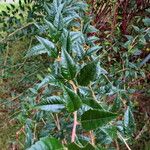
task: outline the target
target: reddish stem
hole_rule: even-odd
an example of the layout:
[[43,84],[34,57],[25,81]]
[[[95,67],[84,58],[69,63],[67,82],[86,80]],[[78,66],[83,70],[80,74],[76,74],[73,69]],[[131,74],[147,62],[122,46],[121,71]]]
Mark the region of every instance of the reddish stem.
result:
[[71,142],[75,142],[76,134],[76,128],[78,124],[77,119],[77,111],[76,111],[72,114],[74,114],[74,120],[73,127],[72,131]]

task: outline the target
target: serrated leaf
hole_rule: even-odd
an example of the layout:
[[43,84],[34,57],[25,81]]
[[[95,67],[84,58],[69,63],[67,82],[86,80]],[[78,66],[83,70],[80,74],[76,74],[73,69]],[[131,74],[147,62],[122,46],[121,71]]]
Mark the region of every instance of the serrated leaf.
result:
[[90,57],[91,54],[96,52],[102,48],[102,46],[96,46],[92,47],[87,50],[85,55],[89,55]]
[[37,55],[46,54],[50,55],[50,52],[41,44],[39,44],[35,46],[30,49],[27,53],[26,57],[37,56]]
[[62,74],[64,78],[69,79],[69,80],[74,78],[76,74],[76,67],[75,63],[69,54],[66,50],[62,50],[62,57],[61,55],[62,60],[61,65],[62,63]]
[[73,91],[70,89],[66,87],[65,86],[65,90],[67,95],[65,98],[66,98],[66,103],[67,107],[66,105],[68,111],[71,112],[73,112],[79,109],[82,105],[82,101],[78,95]]
[[96,72],[97,68],[96,70],[97,67],[98,59],[97,59],[93,61],[84,66],[80,71],[77,76],[77,81],[79,85],[83,86],[87,86],[90,82],[91,81],[93,81],[96,77]]
[[76,42],[83,43],[84,41],[84,37],[81,31],[80,33],[79,31],[77,32],[78,31],[74,32],[70,32],[71,40],[72,42]]
[[46,111],[55,112],[59,112],[63,109],[65,108],[64,103],[60,97],[58,96],[53,96],[49,97],[45,100],[43,100],[38,104],[35,106],[35,108],[40,109]]
[[81,117],[81,121],[82,127],[86,130],[92,130],[102,126],[105,125],[111,121],[116,118],[117,115],[113,113],[105,111],[93,110],[89,110],[84,113],[83,114]]
[[129,134],[133,133],[135,130],[135,122],[133,114],[129,106],[128,106],[126,111],[124,115],[124,128],[126,133]]
[[95,33],[100,31],[93,26],[91,25],[87,25],[89,26],[87,27],[85,32],[88,33]]
[[77,42],[75,42],[72,47],[73,52],[76,54],[77,58],[82,59],[84,56],[84,50],[83,45]]
[[86,41],[88,42],[86,43],[90,42],[94,42],[99,40],[99,38],[95,36],[92,36],[88,37]]
[[47,20],[45,18],[44,20],[48,26],[50,31],[50,33],[57,31],[53,24]]
[[64,4],[61,4],[57,10],[55,17],[54,22],[55,27],[59,30],[62,30],[64,25],[64,23],[63,16],[61,12],[64,6]]
[[56,78],[55,80],[55,77],[51,75],[49,75],[45,77],[41,82],[40,84],[39,82],[37,89],[39,89],[44,86],[48,84],[49,82],[51,85],[55,85],[59,86],[59,84],[57,80]]
[[94,109],[103,109],[103,108],[97,101],[92,98],[83,98],[82,100],[84,104],[85,104]]
[[67,50],[65,51],[70,52],[71,51],[72,43],[71,41],[70,32],[65,29],[64,28],[63,33],[61,39],[62,49]]
[[111,144],[109,143],[113,142],[114,138],[115,140],[117,136],[117,127],[110,125],[106,126],[103,127],[99,129],[101,130],[98,130],[97,135],[98,139],[96,140],[100,141],[101,144]]
[[49,50],[50,55],[56,58],[57,56],[57,51],[56,51],[54,43],[44,38],[37,36],[38,41],[45,47],[45,50],[46,48],[48,52]]
[[37,142],[29,148],[26,150],[64,150],[64,147],[63,146],[57,139],[53,138],[46,137],[46,138],[39,139],[41,140]]

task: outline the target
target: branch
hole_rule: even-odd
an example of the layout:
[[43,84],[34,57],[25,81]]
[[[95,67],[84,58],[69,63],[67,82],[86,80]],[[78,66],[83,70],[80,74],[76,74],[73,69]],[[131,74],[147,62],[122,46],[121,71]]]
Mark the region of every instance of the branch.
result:
[[[74,119],[72,133],[71,138],[71,142],[75,142],[76,134],[76,129],[77,125],[79,125],[78,121],[77,120],[77,111],[76,111],[72,114],[74,115]],[[77,88],[73,81],[69,81],[69,82],[72,86],[75,93],[77,93]]]

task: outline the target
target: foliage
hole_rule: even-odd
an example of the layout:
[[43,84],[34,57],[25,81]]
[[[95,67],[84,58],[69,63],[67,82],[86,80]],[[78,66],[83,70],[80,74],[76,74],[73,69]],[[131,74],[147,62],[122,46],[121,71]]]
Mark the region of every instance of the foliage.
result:
[[[125,120],[128,120],[130,116],[134,116],[130,110],[130,115],[122,110],[119,116],[117,114],[123,106],[122,103],[122,98],[125,93],[125,89],[121,86],[115,86],[116,84],[107,81],[107,71],[100,66],[100,57],[97,55],[102,47],[95,41],[100,40],[95,36],[88,34],[97,32],[94,26],[91,25],[91,18],[86,15],[87,9],[86,3],[79,1],[59,1],[55,0],[51,3],[44,6],[48,14],[45,18],[43,25],[35,24],[40,28],[38,29],[44,28],[47,34],[46,37],[42,36],[37,36],[38,44],[28,51],[27,57],[35,56],[44,53],[48,55],[49,59],[49,69],[50,73],[45,77],[31,90],[33,92],[28,101],[28,107],[24,110],[28,114],[32,114],[32,123],[32,127],[27,127],[30,128],[29,132],[33,132],[34,125],[38,126],[42,124],[44,125],[40,126],[39,134],[35,133],[37,138],[50,135],[62,141],[66,148],[69,143],[74,142],[80,145],[79,147],[85,147],[87,143],[91,143],[95,147],[94,149],[98,148],[101,144],[105,147],[105,143],[98,139],[97,140],[97,135],[101,130],[103,135],[112,139],[110,143],[114,141],[113,135],[119,133],[119,135],[130,137],[134,131],[133,127],[128,133],[125,129],[133,126]],[[102,96],[107,94],[109,95],[116,94],[120,104],[118,107],[118,102],[114,103],[113,107],[109,106]],[[27,141],[27,147],[36,140],[31,135]],[[117,121],[116,119],[124,114],[124,119]],[[127,101],[128,109],[131,109],[132,105]],[[24,119],[30,118],[31,116],[27,114]],[[103,129],[106,124],[109,125],[107,129]],[[118,130],[110,130],[114,127],[118,128]],[[59,133],[54,132],[55,126]],[[69,147],[76,147],[76,145],[69,145]],[[25,107],[23,102],[21,107]],[[70,121],[66,122],[67,117]],[[135,123],[132,118],[132,123]],[[106,88],[108,92],[104,91]],[[75,130],[78,125],[77,131]],[[74,115],[71,115],[72,111]],[[51,117],[48,115],[51,114]],[[64,132],[67,131],[67,134]],[[77,148],[82,149],[84,148]]]
[[[141,78],[145,79],[148,74],[148,69],[144,68],[150,59],[148,52],[146,58],[141,58],[141,53],[143,53],[143,49],[147,49],[150,35],[149,24],[149,17],[139,17],[130,30],[130,35],[123,35],[122,26],[120,22],[116,23],[117,17],[107,22],[104,18],[110,19],[108,15],[104,16],[105,11],[113,14],[122,12],[115,2],[111,1],[108,8],[101,6],[109,3],[101,1],[99,10],[103,19],[101,23],[106,21],[111,28],[105,28],[105,32],[98,30],[93,26],[93,20],[88,6],[84,0],[59,0],[47,1],[40,0],[36,1],[20,1],[18,5],[10,5],[7,10],[2,12],[3,19],[9,20],[13,14],[16,21],[8,23],[6,27],[3,23],[3,31],[7,33],[2,40],[6,42],[7,46],[1,49],[6,50],[7,54],[3,61],[6,68],[6,60],[11,61],[12,57],[8,58],[9,56],[8,51],[12,41],[17,40],[25,36],[32,38],[29,44],[28,51],[20,54],[26,53],[23,64],[23,73],[31,74],[26,80],[22,79],[24,81],[22,86],[29,85],[29,89],[23,93],[19,100],[19,112],[15,112],[15,118],[22,124],[21,132],[25,133],[25,137],[23,149],[36,149],[40,150],[51,149],[86,149],[112,149],[120,147],[124,144],[129,150],[134,140],[137,128],[134,116],[136,106],[133,102],[132,95],[140,90],[144,90],[144,87],[136,87],[137,84],[141,83]],[[99,22],[94,22],[96,27],[103,29]],[[16,17],[11,7],[18,9]],[[6,75],[6,71],[2,69],[4,77]],[[138,22],[142,22],[142,26],[138,26]],[[32,76],[32,73],[35,73],[37,77]],[[124,14],[119,14],[118,18]],[[37,72],[33,71],[37,68]],[[23,26],[24,22],[27,25]]]

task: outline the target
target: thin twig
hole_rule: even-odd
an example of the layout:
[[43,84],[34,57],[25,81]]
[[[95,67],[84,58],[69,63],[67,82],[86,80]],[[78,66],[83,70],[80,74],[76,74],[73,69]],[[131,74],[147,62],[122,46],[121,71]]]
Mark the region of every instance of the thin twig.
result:
[[90,132],[91,143],[94,147],[95,143],[95,136],[92,130]]
[[123,141],[126,146],[128,150],[132,150],[131,149],[126,141],[123,137],[118,131],[117,133],[119,138]]

